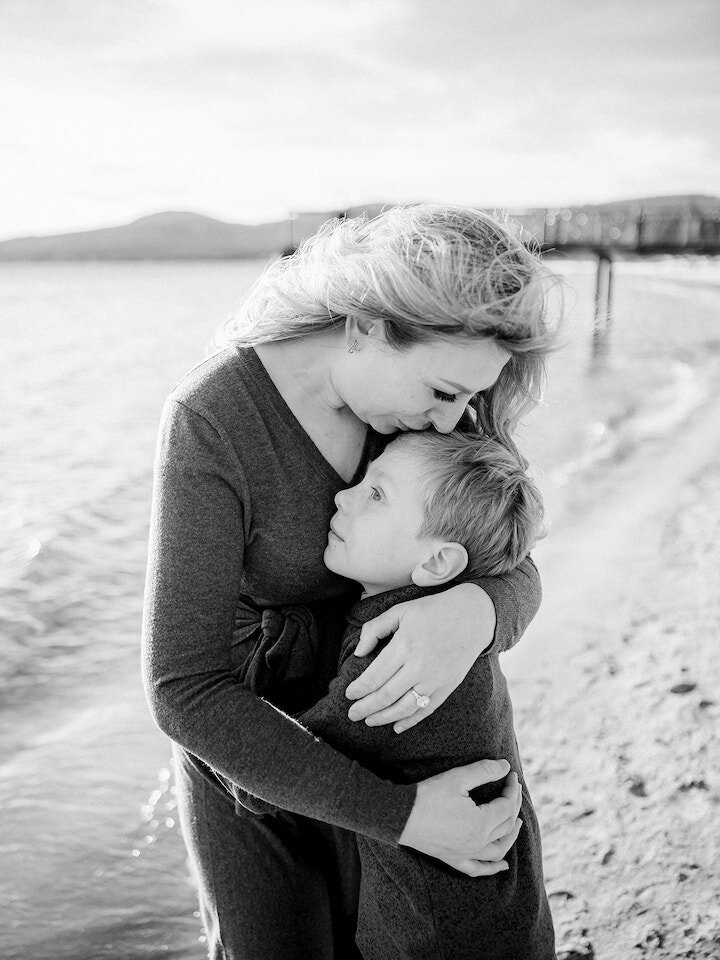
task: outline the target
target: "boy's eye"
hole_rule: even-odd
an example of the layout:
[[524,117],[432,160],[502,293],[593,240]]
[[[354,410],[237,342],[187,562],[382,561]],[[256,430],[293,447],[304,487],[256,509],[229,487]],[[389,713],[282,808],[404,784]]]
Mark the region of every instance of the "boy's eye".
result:
[[457,395],[453,394],[448,394],[436,389],[433,390],[435,398],[441,400],[445,402],[454,402]]
[[377,502],[381,501],[382,497],[380,493],[377,488],[371,487],[370,496],[371,499],[377,501]]

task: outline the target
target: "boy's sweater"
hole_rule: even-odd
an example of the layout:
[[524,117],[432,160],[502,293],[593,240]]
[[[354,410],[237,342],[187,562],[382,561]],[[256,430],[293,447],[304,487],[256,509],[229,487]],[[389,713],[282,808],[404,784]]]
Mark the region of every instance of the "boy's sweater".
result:
[[[538,826],[527,789],[523,784],[522,827],[519,838],[506,857],[510,869],[493,877],[470,878],[413,850],[358,836],[363,873],[357,942],[367,960],[394,958],[483,958],[487,960],[548,960],[555,957],[553,927],[544,887]],[[373,727],[347,719],[350,702],[345,696],[346,686],[360,675],[382,648],[382,642],[368,658],[353,656],[362,624],[397,604],[437,591],[410,586],[366,598],[353,605],[342,642],[338,671],[323,698],[295,717],[318,737],[388,780],[409,785],[444,771],[485,758],[506,758],[518,775],[522,774],[506,681],[499,666],[498,653],[491,648],[479,657],[464,681],[438,709],[421,722],[398,736],[389,725]],[[235,793],[241,803],[260,813],[273,809],[249,796]],[[500,784],[471,793],[478,803],[500,793]]]

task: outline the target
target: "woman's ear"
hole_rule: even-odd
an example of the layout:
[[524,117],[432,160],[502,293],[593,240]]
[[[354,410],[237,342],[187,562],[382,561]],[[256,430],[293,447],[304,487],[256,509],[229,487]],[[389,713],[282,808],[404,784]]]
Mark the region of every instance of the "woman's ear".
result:
[[418,564],[412,572],[411,577],[416,586],[426,587],[437,586],[450,581],[460,575],[466,569],[468,562],[467,550],[460,544],[456,542],[445,542],[435,548],[429,556]]
[[367,337],[374,337],[384,341],[385,337],[384,332],[384,323],[380,318],[376,319],[371,319],[364,317],[359,317],[348,315],[346,319],[345,331],[346,341],[349,347],[355,340],[357,343],[356,349],[360,349],[364,341]]

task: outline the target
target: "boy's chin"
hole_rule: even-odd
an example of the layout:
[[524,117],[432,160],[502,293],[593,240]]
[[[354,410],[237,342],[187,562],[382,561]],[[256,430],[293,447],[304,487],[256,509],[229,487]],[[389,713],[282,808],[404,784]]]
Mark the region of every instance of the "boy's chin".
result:
[[332,546],[328,545],[325,549],[323,556],[324,564],[329,571],[348,580],[358,583],[360,582],[351,570],[341,563],[337,562],[336,558],[333,554]]
[[343,570],[341,565],[336,562],[336,559],[333,555],[333,550],[331,545],[327,545],[323,554],[323,562],[327,569],[332,572],[342,576],[348,576],[348,574]]

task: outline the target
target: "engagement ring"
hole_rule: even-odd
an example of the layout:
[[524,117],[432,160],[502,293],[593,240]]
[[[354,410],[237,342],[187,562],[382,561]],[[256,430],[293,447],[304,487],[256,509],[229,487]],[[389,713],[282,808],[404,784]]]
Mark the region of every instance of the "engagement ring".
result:
[[430,702],[430,698],[426,696],[420,695],[413,686],[410,692],[414,695],[418,708],[422,709],[427,707]]

